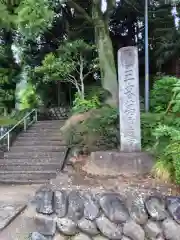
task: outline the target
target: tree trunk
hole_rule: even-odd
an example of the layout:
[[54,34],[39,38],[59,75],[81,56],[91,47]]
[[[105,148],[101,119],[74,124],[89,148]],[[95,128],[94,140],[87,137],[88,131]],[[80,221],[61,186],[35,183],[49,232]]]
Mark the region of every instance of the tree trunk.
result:
[[111,95],[111,99],[108,99],[108,103],[112,105],[117,105],[118,99],[118,85],[116,68],[115,64],[113,48],[112,43],[109,32],[108,19],[105,19],[105,18],[100,10],[99,12],[98,6],[94,4],[93,11],[93,16],[95,31],[96,44],[97,46],[99,56],[101,75],[101,83],[103,88],[107,90]]
[[80,77],[81,91],[81,98],[84,99],[84,94],[85,96],[84,89],[84,83],[83,68],[83,59],[80,53]]

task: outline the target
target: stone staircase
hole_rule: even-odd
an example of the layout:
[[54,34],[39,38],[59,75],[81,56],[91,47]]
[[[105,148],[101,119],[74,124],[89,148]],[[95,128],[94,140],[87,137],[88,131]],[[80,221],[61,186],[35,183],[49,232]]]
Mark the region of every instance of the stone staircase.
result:
[[65,120],[54,120],[52,121],[38,121],[33,125],[25,132],[20,133],[10,149],[10,151],[4,153],[4,158],[0,160],[0,183],[20,183],[24,184],[31,183],[44,183],[49,182],[50,179],[56,178],[58,171],[60,171],[63,163],[67,148],[64,142],[60,133],[60,128],[63,124]]

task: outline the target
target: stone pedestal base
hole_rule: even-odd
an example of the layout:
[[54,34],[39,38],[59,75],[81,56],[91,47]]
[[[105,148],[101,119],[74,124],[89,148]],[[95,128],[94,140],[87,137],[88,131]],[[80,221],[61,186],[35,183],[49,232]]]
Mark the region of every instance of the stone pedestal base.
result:
[[102,152],[98,151],[100,152],[95,152],[91,153],[90,159],[87,163],[83,168],[83,170],[90,174],[101,175],[109,176],[116,175],[132,176],[133,175],[143,175],[149,173],[152,169],[154,163],[153,162],[153,157],[148,154],[144,152],[135,152],[131,153],[117,152]]

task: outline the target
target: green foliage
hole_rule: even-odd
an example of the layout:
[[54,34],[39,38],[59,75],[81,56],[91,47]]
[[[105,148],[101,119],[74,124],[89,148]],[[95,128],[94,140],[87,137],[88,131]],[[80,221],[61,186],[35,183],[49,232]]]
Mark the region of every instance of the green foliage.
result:
[[2,126],[6,127],[4,126],[14,125],[18,122],[14,119],[7,117],[0,116],[0,124],[1,128]]
[[95,55],[95,49],[94,45],[87,44],[82,40],[77,40],[70,42],[66,42],[60,46],[56,53],[51,53],[47,54],[42,62],[41,66],[35,68],[35,72],[42,76],[44,82],[55,81],[60,80],[58,81],[63,81],[68,82],[74,85],[79,94],[84,98],[84,82],[87,77],[95,71],[97,70],[98,66],[97,60],[94,55]]
[[174,83],[174,86],[172,90],[173,94],[173,95],[172,99],[170,103],[172,108],[172,112],[176,113],[180,113],[180,81],[179,79],[175,85]]
[[173,180],[174,170],[173,166],[172,165],[171,161],[170,161],[165,158],[165,160],[162,156],[161,158],[157,159],[157,161],[154,166],[152,170],[152,172],[155,178],[162,180],[164,182],[171,182]]
[[[174,58],[179,55],[179,49],[180,51],[179,44],[179,29],[175,27],[175,23],[173,14],[172,13],[172,6],[171,1],[168,2],[156,0],[152,1],[149,5],[149,37],[151,38],[151,42],[153,50],[153,55],[157,66],[160,70],[163,65],[163,64],[167,64],[168,62]],[[177,12],[177,18],[178,16],[178,10]],[[177,9],[179,8],[178,6]]]
[[0,4],[0,26],[2,27],[9,28],[11,24],[12,24],[14,19],[13,15],[12,15],[9,13],[7,4],[6,4],[1,1]]
[[118,138],[119,134],[118,127],[118,114],[117,109],[113,108],[109,106],[104,106],[100,108],[92,110],[89,111],[88,117],[84,117],[84,120],[79,121],[75,124],[71,125],[69,125],[68,129],[64,132],[63,133],[68,144],[73,145],[75,144],[80,146],[81,147],[85,146],[87,148],[91,151],[101,149],[116,149],[119,144],[119,140]]
[[156,113],[148,113],[142,114],[141,118],[142,130],[142,141],[143,147],[152,151],[155,155],[158,160],[154,167],[153,172],[156,177],[160,178],[165,181],[169,181],[173,180],[178,184],[180,184],[180,145],[180,120],[179,116],[180,112],[180,80],[174,77],[164,76],[157,80],[156,80],[153,86],[151,93],[151,109]]
[[102,88],[102,86],[94,85],[90,85],[92,86],[86,86],[85,93],[85,95],[86,99],[90,99],[95,96],[97,96],[100,102],[103,103],[108,99],[109,96],[110,98],[110,95],[108,91]]
[[141,129],[142,143],[142,147],[145,149],[151,148],[155,143],[156,141],[155,137],[153,135],[154,130],[155,130],[158,125],[162,120],[164,114],[154,113],[142,113],[141,116]]
[[48,0],[22,0],[18,8],[16,9],[17,17],[16,21],[18,29],[23,36],[28,39],[32,39],[34,40],[41,34],[46,30],[51,27],[54,15],[54,11],[52,10]]
[[[167,167],[172,169],[170,173],[176,182],[176,183],[180,184],[180,163],[179,165],[180,157],[180,153],[179,155],[180,149],[180,133],[179,129],[165,125],[160,125],[155,129],[154,133],[153,133],[156,138],[157,142],[156,141],[155,150],[158,157],[168,163]],[[171,174],[174,173],[174,175]]]
[[76,92],[74,103],[73,101],[73,105],[72,112],[75,113],[83,113],[88,111],[92,109],[97,109],[101,107],[101,104],[97,96],[92,96],[92,98],[88,100],[86,99],[82,99],[82,97],[77,93]]
[[164,76],[159,79],[155,79],[155,81],[153,85],[153,88],[151,92],[151,100],[150,98],[151,106],[151,110],[154,112],[159,112],[166,111],[171,100],[172,100],[173,94],[173,90],[178,81],[178,79],[174,77],[166,76]]
[[28,85],[26,89],[22,89],[22,92],[20,92],[21,98],[20,100],[21,110],[26,109],[32,109],[38,107],[39,101],[40,101],[38,95],[36,93],[35,87],[30,83],[28,83]]

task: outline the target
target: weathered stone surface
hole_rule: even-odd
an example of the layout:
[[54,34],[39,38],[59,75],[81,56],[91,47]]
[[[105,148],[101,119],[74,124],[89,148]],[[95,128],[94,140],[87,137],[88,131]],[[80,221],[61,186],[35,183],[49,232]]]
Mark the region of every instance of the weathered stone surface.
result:
[[31,238],[29,239],[34,240],[46,240],[48,239],[41,234],[37,232],[33,232],[31,235]]
[[58,218],[57,221],[57,227],[60,232],[66,235],[71,236],[76,234],[77,232],[77,226],[75,222],[70,219],[66,218]]
[[171,219],[167,219],[163,221],[162,226],[163,232],[166,239],[171,240],[180,240],[180,227],[176,222]]
[[123,236],[121,240],[131,240],[129,237]]
[[154,164],[153,157],[149,154],[146,152],[130,152],[132,153],[127,152],[101,151],[97,151],[99,152],[92,152],[91,154],[90,161],[87,162],[83,167],[83,171],[87,172],[87,173],[92,175],[107,176],[119,176],[122,172],[124,176],[126,176],[143,175],[148,173],[151,171]]
[[54,238],[53,240],[68,240],[68,236],[65,236],[61,234],[57,234]]
[[89,235],[93,236],[98,234],[99,232],[97,228],[96,223],[90,220],[88,220],[84,218],[83,217],[80,221],[79,219],[78,225],[79,229],[83,231],[83,232],[88,234]]
[[166,239],[162,236],[160,236],[155,239],[157,240],[164,240]]
[[167,216],[167,213],[166,213],[164,201],[161,198],[153,196],[151,197],[150,197],[145,201],[145,205],[147,210],[149,214],[152,218],[153,220],[160,221],[164,220]]
[[53,199],[53,191],[51,189],[47,188],[43,188],[39,190],[36,194],[37,207],[36,208],[37,212],[44,214],[52,214],[53,212],[53,205],[52,207]]
[[94,237],[93,236],[93,240],[109,240],[109,239],[103,236],[99,235]]
[[129,214],[127,209],[125,205],[118,195],[114,194],[106,194],[100,198],[100,205],[103,210],[105,215],[113,222],[117,223],[121,223],[126,222],[129,218]]
[[119,98],[120,132],[121,152],[141,152],[141,142],[140,119],[140,111],[139,88],[139,79],[138,56],[138,51],[136,47],[123,47],[118,52],[118,68],[119,90]]
[[90,194],[86,194],[88,195],[84,196],[84,216],[85,218],[93,221],[94,220],[99,216],[100,210],[98,205]]
[[55,235],[56,227],[56,221],[51,217],[43,215],[39,215],[34,218],[36,226],[37,232],[38,232],[44,235],[45,236],[53,236]]
[[80,233],[78,234],[71,239],[73,240],[91,240],[93,239],[89,236],[82,233]]
[[166,200],[167,208],[170,214],[177,223],[180,224],[180,197],[167,197]]
[[146,210],[145,208],[144,201],[142,197],[138,198],[137,198],[133,201],[130,211],[131,218],[138,224],[142,225],[146,223],[148,219],[148,215]]
[[70,192],[68,199],[69,200],[68,215],[67,213],[68,218],[69,218],[74,221],[80,220],[83,216],[84,210],[84,205],[83,200],[79,193],[74,191]]
[[109,220],[106,216],[103,215],[101,216],[96,219],[96,223],[100,231],[101,231],[103,235],[113,240],[116,240],[121,239],[122,235],[122,226],[114,223]]
[[10,222],[13,219],[26,207],[26,204],[24,204],[18,203],[20,204],[8,203],[0,202],[0,230],[4,229]]
[[67,209],[68,205],[67,195],[65,191],[55,191],[54,196],[54,205],[55,213],[56,213],[58,217],[65,217],[66,213],[67,213]]
[[133,240],[144,240],[145,236],[144,230],[143,230],[141,226],[137,224],[133,221],[132,220],[126,223],[125,224],[123,230],[124,235],[128,237]]
[[144,228],[146,236],[147,237],[151,240],[151,239],[154,240],[152,239],[157,238],[161,235],[162,231],[162,228],[161,230],[160,226],[158,222],[156,222],[149,220],[145,226]]

